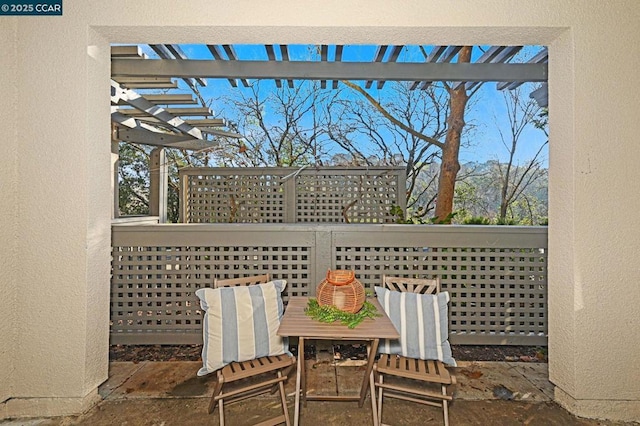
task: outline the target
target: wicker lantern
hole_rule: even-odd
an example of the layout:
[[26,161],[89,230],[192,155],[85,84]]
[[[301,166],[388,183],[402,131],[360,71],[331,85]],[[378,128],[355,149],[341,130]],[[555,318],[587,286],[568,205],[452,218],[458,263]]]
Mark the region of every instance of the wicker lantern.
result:
[[318,285],[316,293],[317,301],[320,306],[328,305],[332,305],[345,312],[354,313],[358,312],[363,306],[365,299],[365,293],[364,286],[356,279],[353,271],[341,270],[329,270],[324,280]]

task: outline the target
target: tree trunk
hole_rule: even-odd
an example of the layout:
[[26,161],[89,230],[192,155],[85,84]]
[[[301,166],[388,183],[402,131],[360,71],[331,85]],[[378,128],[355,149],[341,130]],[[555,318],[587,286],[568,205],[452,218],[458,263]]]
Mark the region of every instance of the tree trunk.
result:
[[[442,160],[440,170],[438,192],[436,203],[435,214],[437,223],[450,223],[453,210],[453,203],[456,179],[460,166],[458,159],[460,147],[461,135],[465,124],[464,116],[468,98],[465,86],[461,85],[459,88],[450,90],[450,110],[448,120],[448,129],[444,145],[442,149]],[[466,46],[460,49],[458,63],[470,62],[472,46]]]

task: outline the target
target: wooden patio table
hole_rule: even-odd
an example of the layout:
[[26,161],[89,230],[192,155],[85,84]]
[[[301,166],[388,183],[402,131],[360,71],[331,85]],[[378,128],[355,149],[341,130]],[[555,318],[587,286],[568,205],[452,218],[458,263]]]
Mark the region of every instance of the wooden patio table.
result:
[[[373,319],[367,318],[361,323],[352,329],[340,323],[325,323],[317,321],[306,315],[304,311],[309,301],[308,297],[295,296],[290,298],[281,321],[277,334],[283,336],[299,338],[295,401],[294,410],[294,426],[299,426],[300,401],[301,397],[306,405],[306,400],[341,401],[359,401],[359,407],[363,406],[370,380],[380,338],[396,339],[400,337],[398,332],[376,298],[367,298],[376,308],[380,316]],[[304,339],[325,340],[351,340],[368,342],[367,364],[359,396],[319,395],[306,395],[306,372],[304,358]],[[373,416],[374,424],[376,424],[377,411],[375,407],[375,399],[372,395]]]

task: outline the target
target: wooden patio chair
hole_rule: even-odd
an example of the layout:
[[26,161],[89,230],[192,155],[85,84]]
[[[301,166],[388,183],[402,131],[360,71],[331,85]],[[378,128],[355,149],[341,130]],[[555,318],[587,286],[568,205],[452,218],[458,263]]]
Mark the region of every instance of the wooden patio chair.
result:
[[267,274],[258,275],[243,277],[227,279],[222,279],[214,278],[213,288],[227,287],[231,287],[241,285],[249,285],[265,283],[269,281],[270,276],[267,272]]
[[[382,418],[384,396],[427,405],[442,407],[445,426],[449,426],[448,404],[452,399],[452,395],[448,393],[448,387],[456,383],[456,379],[447,369],[442,361],[435,359],[422,359],[393,354],[381,353],[379,359],[374,365],[372,376],[372,406],[376,409],[374,388],[377,392],[377,417],[378,425],[383,425]],[[415,279],[387,276],[383,276],[383,287],[394,292],[408,292],[420,294],[440,294],[440,278],[430,279]],[[449,362],[455,365],[455,361],[450,355],[450,347],[447,340],[446,345],[449,349]],[[388,312],[389,316],[393,319],[401,314]],[[383,342],[378,352],[384,351]],[[385,381],[391,377],[396,378],[391,382]],[[399,330],[401,337],[402,341],[403,331]],[[448,295],[445,300],[448,301]]]
[[[289,374],[295,365],[295,357],[286,353],[281,355],[267,356],[241,362],[231,362],[215,372],[216,376],[214,390],[209,406],[208,411],[210,415],[219,405],[220,426],[224,426],[224,404],[229,404],[257,396],[262,394],[279,392],[282,413],[275,417],[257,423],[262,426],[283,424],[290,425],[290,419],[287,406],[284,383],[288,378]],[[269,274],[256,276],[227,279],[214,279],[214,288],[258,285],[269,282]]]

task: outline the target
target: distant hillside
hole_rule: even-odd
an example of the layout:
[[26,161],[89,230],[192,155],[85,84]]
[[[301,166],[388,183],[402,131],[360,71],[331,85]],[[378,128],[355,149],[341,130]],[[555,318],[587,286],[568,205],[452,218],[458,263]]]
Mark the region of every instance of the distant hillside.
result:
[[[482,163],[469,162],[462,165],[458,177],[454,207],[455,216],[454,223],[498,223],[501,199],[502,181],[500,167],[504,169],[505,165],[493,160]],[[548,168],[538,168],[532,180],[513,201],[508,208],[505,222],[509,224],[526,225],[543,225],[547,223],[548,211]],[[435,196],[436,190],[434,183],[433,176],[439,171],[440,164],[434,163],[423,171],[420,180],[425,187],[431,182],[430,187],[423,192],[415,206],[424,206]],[[512,168],[512,177],[519,178],[526,169],[522,166]],[[412,208],[408,208],[408,213],[412,214]]]
[[[457,221],[462,222],[473,217],[484,217],[494,222],[499,215],[501,198],[502,182],[500,167],[504,170],[505,164],[500,165],[497,161],[489,161],[484,163],[469,162],[461,166],[460,177],[456,191],[456,202],[455,209],[458,213]],[[530,177],[523,179],[523,189],[510,205],[507,215],[507,223],[526,225],[533,225],[546,224],[548,215],[548,168],[539,168],[530,173]],[[517,166],[512,169],[512,182],[519,181],[522,175],[526,170],[524,166]]]

